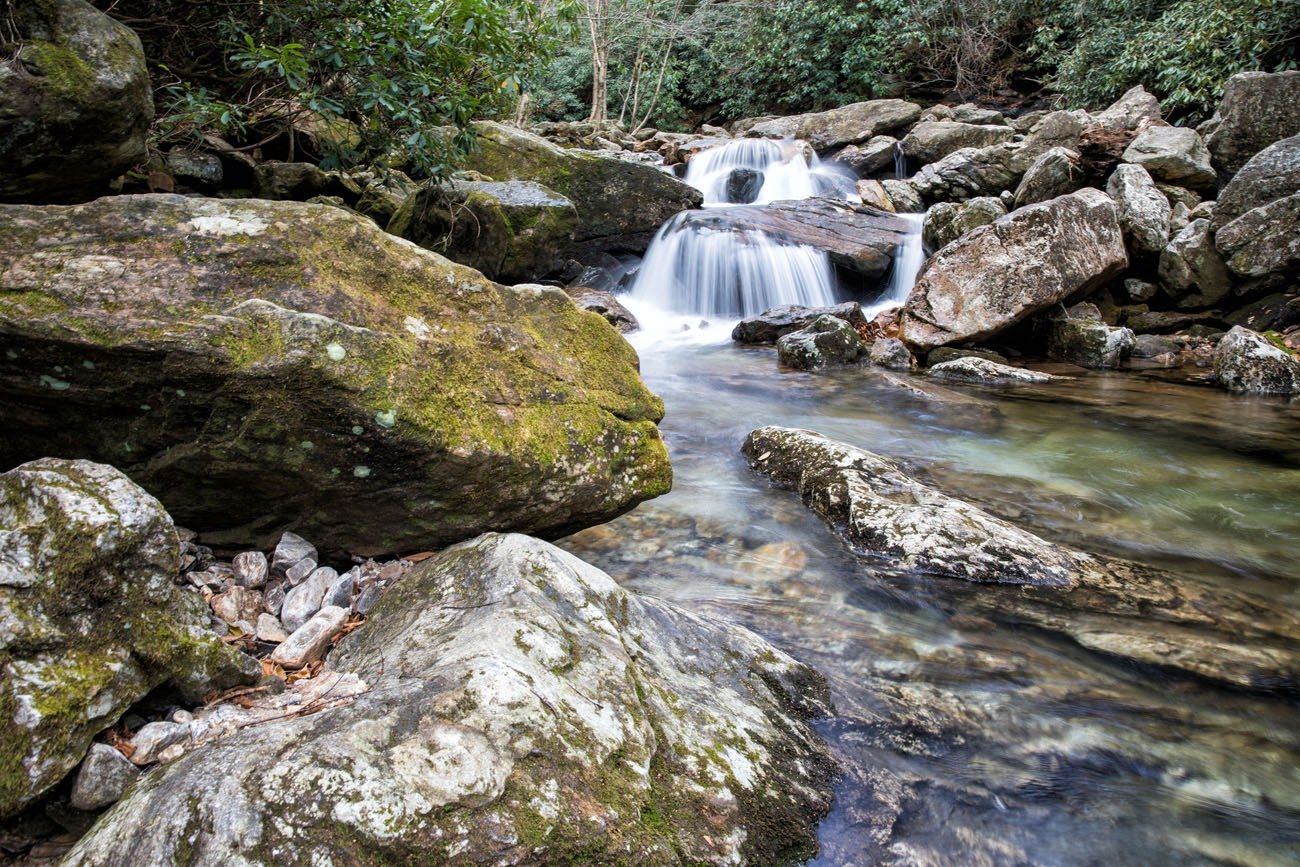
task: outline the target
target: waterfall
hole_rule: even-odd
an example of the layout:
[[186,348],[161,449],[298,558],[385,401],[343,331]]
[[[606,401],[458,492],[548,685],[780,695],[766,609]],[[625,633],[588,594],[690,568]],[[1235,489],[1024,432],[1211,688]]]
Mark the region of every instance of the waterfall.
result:
[[869,320],[880,312],[900,306],[905,302],[925,261],[924,243],[922,233],[924,214],[897,214],[908,223],[908,232],[896,251],[887,287],[872,303],[863,305],[864,314]]
[[754,315],[779,305],[823,306],[836,303],[834,273],[826,254],[812,247],[784,242],[760,231],[710,228],[691,221],[688,212],[675,216],[661,228],[647,251],[630,294],[630,299],[666,312],[733,319]]
[[839,166],[824,164],[806,144],[792,139],[777,142],[769,139],[751,138],[731,141],[724,145],[697,153],[687,164],[685,181],[703,192],[705,206],[733,204],[765,204],[777,201],[802,199],[820,195],[831,195],[851,199],[856,197],[853,176]]
[[893,150],[893,158],[895,179],[905,179],[907,176],[907,159],[901,140],[895,143]]

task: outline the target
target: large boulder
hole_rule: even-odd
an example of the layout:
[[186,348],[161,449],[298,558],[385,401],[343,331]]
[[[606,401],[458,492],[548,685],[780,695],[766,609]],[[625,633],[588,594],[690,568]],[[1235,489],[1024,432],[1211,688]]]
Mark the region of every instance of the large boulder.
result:
[[1212,219],[1214,229],[1219,229],[1251,210],[1300,191],[1300,133],[1269,145],[1251,158],[1222,190],[1216,202]]
[[919,164],[933,163],[961,148],[979,148],[1010,141],[1016,132],[1004,124],[977,124],[948,121],[924,121],[914,125],[902,140],[902,147],[905,155]]
[[874,176],[895,166],[896,158],[899,142],[895,137],[886,135],[877,135],[860,145],[848,145],[837,152],[832,158],[833,162],[846,166],[861,177]]
[[1222,99],[1214,116],[1205,126],[1206,143],[1216,166],[1227,173],[1236,172],[1254,155],[1275,141],[1300,134],[1300,71],[1290,70],[1278,73],[1244,72],[1232,76],[1225,85]]
[[773,138],[795,137],[806,141],[819,151],[862,142],[879,135],[899,132],[916,122],[922,110],[919,105],[899,99],[880,99],[851,104],[827,111],[769,119],[747,126],[746,135]]
[[744,319],[735,326],[731,335],[732,340],[744,344],[774,344],[782,335],[802,329],[823,315],[830,315],[844,320],[856,328],[865,328],[867,323],[859,302],[846,302],[839,305],[823,307],[784,306],[770,309],[757,316]]
[[9,817],[59,781],[83,759],[95,735],[113,725],[128,707],[162,684],[169,684],[195,703],[211,691],[254,680],[261,670],[252,658],[228,649],[207,627],[207,608],[199,597],[175,586],[182,551],[174,525],[160,503],[114,468],[85,461],[41,459],[0,474],[0,802],[0,817]]
[[535,182],[518,180],[498,182],[456,180],[445,184],[429,184],[407,198],[395,213],[388,226],[388,231],[478,270],[488,278],[508,283],[530,282],[561,269],[565,253],[580,230],[577,210],[570,200]]
[[1144,166],[1155,178],[1164,182],[1196,189],[1212,188],[1216,184],[1217,176],[1210,163],[1210,154],[1199,134],[1192,128],[1158,125],[1151,125],[1140,131],[1122,155],[1125,162]]
[[1223,299],[1232,289],[1232,281],[1222,257],[1215,247],[1208,219],[1202,218],[1192,221],[1172,238],[1160,255],[1158,270],[1160,279],[1167,293],[1176,300],[1178,306],[1185,309],[1208,307]]
[[478,146],[465,159],[464,169],[476,171],[495,181],[517,180],[532,181],[569,200],[577,210],[578,220],[574,240],[586,249],[623,249],[643,252],[656,230],[668,219],[683,210],[700,206],[702,193],[652,165],[581,150],[566,150],[540,137],[506,125],[487,121],[474,123]]
[[671,472],[656,426],[663,405],[639,380],[635,352],[599,316],[578,310],[562,290],[537,286],[502,287],[473,271],[383,232],[367,219],[337,208],[287,202],[205,200],[166,196],[120,196],[72,207],[5,206],[0,213],[7,230],[0,238],[0,330],[6,346],[0,361],[0,463],[14,463],[44,454],[112,461],[164,502],[176,518],[217,544],[263,547],[289,527],[337,552],[379,553],[441,546],[496,527],[558,535],[609,518],[669,489]]
[[6,5],[5,36],[18,42],[4,45],[5,63],[0,64],[0,201],[76,201],[94,197],[105,191],[110,181],[146,157],[145,137],[154,116],[151,89],[141,42],[131,30],[100,12],[84,0],[43,0]]
[[547,544],[519,535],[487,535],[444,551],[412,570],[330,657],[331,670],[361,678],[370,690],[308,716],[269,721],[200,747],[142,782],[68,854],[68,867],[123,864],[262,865],[325,863],[574,864],[791,864],[816,853],[816,823],[829,807],[834,766],[805,719],[828,713],[828,691],[821,677],[751,633],[621,589],[606,574]]
[[989,224],[1007,214],[1007,208],[998,197],[978,197],[961,202],[939,202],[926,211],[923,223],[923,240],[928,249],[937,250],[978,227]]
[[1231,391],[1254,394],[1300,394],[1300,361],[1294,353],[1270,343],[1265,337],[1238,325],[1221,338],[1215,348],[1214,359],[1214,377],[1220,384]]
[[1300,191],[1249,211],[1221,228],[1215,235],[1215,247],[1224,258],[1229,270],[1242,278],[1282,277],[1300,272]]
[[1014,189],[1031,162],[1020,166],[1023,144],[1004,143],[981,148],[962,148],[936,162],[923,166],[910,181],[918,194],[925,202],[959,201],[974,197],[996,195],[1005,190]]
[[1171,208],[1169,201],[1157,187],[1147,170],[1139,165],[1124,164],[1117,167],[1107,183],[1106,192],[1117,204],[1120,224],[1128,241],[1130,250],[1137,256],[1156,256],[1167,246],[1170,234]]
[[1062,147],[1052,147],[1039,156],[1029,167],[1015,190],[1015,206],[1020,207],[1045,201],[1070,193],[1084,186],[1085,174],[1079,164],[1080,156],[1075,151]]
[[1096,115],[1096,121],[1100,127],[1111,129],[1136,130],[1161,120],[1161,107],[1158,99],[1142,86],[1138,85],[1126,92],[1114,103]]
[[973,341],[987,337],[1039,311],[1085,293],[1123,272],[1128,262],[1115,204],[1102,192],[1091,188],[1017,210],[988,225],[974,230],[936,253],[923,269],[905,305],[902,326],[904,340],[924,351],[945,344]]

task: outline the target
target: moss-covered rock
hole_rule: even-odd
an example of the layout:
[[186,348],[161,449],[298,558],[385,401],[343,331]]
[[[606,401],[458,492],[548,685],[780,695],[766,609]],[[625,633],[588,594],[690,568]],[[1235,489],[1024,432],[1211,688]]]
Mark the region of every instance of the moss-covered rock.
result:
[[7,5],[20,42],[8,46],[0,30],[0,54],[14,59],[0,65],[0,201],[77,201],[96,196],[114,178],[145,158],[145,137],[153,116],[152,93],[139,37],[83,0],[41,0]]
[[712,621],[619,588],[607,575],[552,546],[520,535],[488,535],[444,551],[413,570],[330,658],[331,669],[363,678],[371,691],[309,716],[250,727],[194,751],[141,783],[84,838],[64,863],[81,866],[138,863],[156,865],[403,864],[657,865],[796,864],[815,854],[815,825],[828,808],[834,766],[806,719],[830,711],[822,677],[741,628]]
[[208,692],[255,679],[260,670],[254,660],[229,649],[206,629],[206,611],[201,601],[172,584],[179,569],[180,545],[173,523],[159,502],[112,467],[83,461],[47,459],[26,463],[0,476],[0,702],[0,816],[10,816],[65,776],[82,758],[96,734],[112,725],[127,708],[159,684],[170,683],[194,701]]
[[568,199],[577,210],[578,222],[573,241],[584,249],[617,249],[644,250],[655,231],[667,220],[682,210],[700,206],[701,193],[652,165],[579,150],[566,150],[527,132],[492,122],[475,123],[478,144],[464,166],[496,181],[515,180],[532,181]]
[[571,247],[580,227],[577,211],[568,199],[535,182],[517,180],[500,182],[460,181],[426,186],[405,200],[387,227],[389,231],[482,272],[487,277],[509,283],[526,282],[554,272],[562,267],[562,254]]
[[521,529],[556,536],[609,518],[669,489],[672,472],[656,426],[663,405],[639,380],[636,354],[600,316],[578,310],[561,290],[535,286],[501,287],[473,271],[383,232],[368,220],[337,208],[287,202],[203,200],[169,196],[120,196],[72,207],[4,206],[0,215],[8,230],[0,236],[0,350],[0,462],[14,463],[47,454],[111,461],[162,500],[176,518],[214,542],[266,547],[279,531],[291,527],[332,551],[375,553],[441,546],[490,529]]

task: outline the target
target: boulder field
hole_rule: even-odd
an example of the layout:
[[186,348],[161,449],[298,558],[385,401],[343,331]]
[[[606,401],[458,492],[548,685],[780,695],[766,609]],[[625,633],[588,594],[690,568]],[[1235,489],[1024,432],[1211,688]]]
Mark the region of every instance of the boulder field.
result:
[[379,230],[371,221],[338,208],[289,202],[227,201],[155,195],[113,197],[69,207],[1,206],[0,357],[0,462],[9,466],[49,454],[111,462],[156,496],[183,522],[219,545],[262,544],[291,527],[331,550],[366,554],[437,547],[495,528],[559,535],[612,517],[670,488],[671,469],[656,426],[663,405],[639,380],[636,354],[600,316],[582,311],[559,288],[506,286]]

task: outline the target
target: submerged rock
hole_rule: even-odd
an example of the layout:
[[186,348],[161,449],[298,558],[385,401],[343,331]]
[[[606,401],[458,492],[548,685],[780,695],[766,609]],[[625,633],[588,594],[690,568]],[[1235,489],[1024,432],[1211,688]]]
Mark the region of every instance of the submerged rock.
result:
[[946,344],[980,340],[1046,308],[1081,295],[1119,274],[1129,264],[1114,202],[1098,189],[1085,190],[1017,210],[988,225],[974,230],[937,252],[923,269],[904,307],[903,340],[925,351]]
[[826,685],[819,676],[748,632],[621,589],[604,573],[545,543],[515,535],[487,535],[447,550],[414,568],[330,658],[331,669],[363,679],[370,690],[304,717],[265,721],[198,748],[146,780],[98,823],[67,857],[69,867],[139,863],[271,865],[314,861],[552,864],[599,863],[791,864],[815,854],[817,821],[829,807],[833,766],[805,719],[828,712]]
[[366,554],[437,547],[491,527],[515,527],[556,535],[609,518],[669,488],[671,471],[656,427],[663,404],[640,383],[634,350],[603,322],[576,308],[561,290],[536,286],[501,287],[473,271],[386,234],[365,218],[328,207],[282,202],[189,199],[172,196],[119,196],[69,208],[4,206],[0,258],[10,263],[0,279],[0,414],[17,422],[0,431],[0,461],[12,463],[49,453],[114,461],[212,544],[261,547],[288,525],[329,549]]
[[82,0],[44,0],[5,5],[4,65],[0,67],[0,201],[78,201],[104,193],[110,181],[146,158],[146,136],[154,115],[151,88],[141,42],[132,31]]
[[1109,369],[1118,367],[1129,357],[1135,345],[1134,332],[1128,328],[1111,326],[1099,319],[1094,307],[1090,315],[1074,315],[1073,309],[1063,316],[1054,316],[1045,323],[1047,351],[1048,358],[1092,369]]
[[1252,71],[1234,74],[1224,86],[1223,95],[1215,115],[1204,127],[1207,134],[1206,143],[1216,166],[1229,174],[1240,170],[1250,158],[1275,141],[1300,134],[1300,71],[1290,70],[1276,73]]
[[167,683],[195,702],[211,691],[253,680],[260,671],[254,660],[225,647],[207,628],[207,609],[197,595],[184,592],[172,583],[179,568],[180,544],[171,520],[160,503],[111,466],[43,458],[0,475],[0,697],[0,816],[11,816],[61,779],[82,760],[94,736],[114,724],[126,709],[156,687]]
[[896,133],[911,125],[920,117],[922,109],[919,105],[899,99],[881,99],[855,103],[826,111],[768,119],[752,125],[746,130],[746,135],[773,138],[795,137],[806,141],[819,151],[862,142],[879,135]]
[[864,328],[867,324],[859,302],[847,302],[831,307],[816,307],[784,306],[771,309],[759,315],[742,320],[734,328],[731,335],[733,341],[744,344],[774,344],[782,335],[802,329],[823,315],[827,315],[842,319],[856,328]]
[[832,315],[821,315],[800,329],[783,334],[776,342],[777,355],[781,364],[792,368],[810,370],[832,365],[854,363],[865,353],[865,346],[857,330],[844,320]]
[[1270,343],[1266,338],[1241,326],[1235,326],[1216,344],[1214,356],[1214,376],[1220,384],[1232,391],[1256,394],[1300,394],[1300,360],[1294,353]]
[[1048,382],[1058,378],[1052,375],[1015,367],[986,358],[977,356],[964,356],[933,364],[928,370],[929,376],[946,381],[997,386],[1023,384],[1032,384]]

